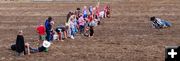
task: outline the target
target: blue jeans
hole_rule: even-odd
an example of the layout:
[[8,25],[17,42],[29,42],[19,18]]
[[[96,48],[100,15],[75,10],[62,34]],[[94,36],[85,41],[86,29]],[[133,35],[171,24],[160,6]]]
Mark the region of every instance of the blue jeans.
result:
[[88,16],[89,15],[85,14],[84,13],[83,18],[87,18]]
[[74,36],[75,36],[75,28],[71,28],[71,35]]
[[163,22],[161,24],[155,23],[153,23],[153,26],[158,29],[163,28],[165,25],[165,27],[169,27],[173,25],[169,22],[164,20],[160,21]]
[[78,31],[77,27],[75,27],[75,33],[79,32]]
[[50,34],[50,30],[46,30],[46,40],[49,41],[50,41],[51,37]]
[[168,27],[172,26],[172,24],[170,22],[166,21],[164,21],[164,24]]
[[35,53],[39,52],[38,48],[33,48],[29,47],[30,49],[30,53]]

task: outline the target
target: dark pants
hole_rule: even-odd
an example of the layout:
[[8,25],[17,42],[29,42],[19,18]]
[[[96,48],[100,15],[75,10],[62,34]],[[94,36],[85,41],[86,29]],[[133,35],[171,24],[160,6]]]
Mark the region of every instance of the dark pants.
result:
[[97,24],[100,25],[100,21],[99,20]]
[[11,48],[12,50],[17,52],[19,57],[20,53],[24,52],[24,54],[26,54],[25,50],[22,50],[22,51],[16,48],[16,44],[12,44],[14,45],[11,45]]
[[46,30],[46,40],[49,41],[50,41],[51,37],[50,32],[50,30]]
[[90,36],[93,36],[94,32],[93,26],[91,26],[90,29]]
[[80,33],[83,33],[84,31],[84,26],[82,25],[80,25]]

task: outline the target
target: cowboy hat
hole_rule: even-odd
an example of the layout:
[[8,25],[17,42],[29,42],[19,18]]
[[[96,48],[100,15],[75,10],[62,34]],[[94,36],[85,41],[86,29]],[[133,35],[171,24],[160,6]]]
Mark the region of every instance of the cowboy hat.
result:
[[43,46],[46,48],[50,47],[51,43],[45,40],[44,42],[43,40]]

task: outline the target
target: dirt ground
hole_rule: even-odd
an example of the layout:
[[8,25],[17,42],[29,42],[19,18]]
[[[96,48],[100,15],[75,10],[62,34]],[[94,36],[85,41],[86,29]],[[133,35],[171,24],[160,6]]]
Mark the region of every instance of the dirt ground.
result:
[[[180,20],[179,22],[180,16],[180,0],[112,0],[108,3],[111,5],[112,13],[111,18],[107,18],[103,20],[101,25],[95,28],[95,34],[93,38],[88,38],[80,35],[76,35],[75,40],[68,39],[63,42],[58,41],[54,41],[48,52],[35,53],[30,55],[17,57],[14,52],[10,50],[10,45],[16,42],[15,41],[18,30],[22,29],[24,32],[25,42],[29,42],[33,47],[38,47],[37,42],[33,40],[39,39],[35,29],[39,22],[44,22],[48,16],[53,16],[55,21],[55,25],[57,25],[64,22],[66,17],[67,12],[73,10],[78,7],[83,7],[83,5],[96,5],[93,2],[89,3],[61,3],[63,2],[55,3],[57,2],[49,3],[0,3],[0,52],[0,61],[164,61],[165,53],[165,46],[170,45],[180,45],[180,31]],[[153,29],[148,18],[152,16],[156,16],[168,20],[173,23],[173,27],[169,29],[165,29],[159,30]]]

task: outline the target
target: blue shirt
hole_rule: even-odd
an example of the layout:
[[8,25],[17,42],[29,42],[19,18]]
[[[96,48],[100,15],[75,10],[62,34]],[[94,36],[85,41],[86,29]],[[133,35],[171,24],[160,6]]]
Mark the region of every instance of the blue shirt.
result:
[[46,31],[49,30],[51,30],[51,26],[52,27],[49,20],[46,20],[45,25]]

